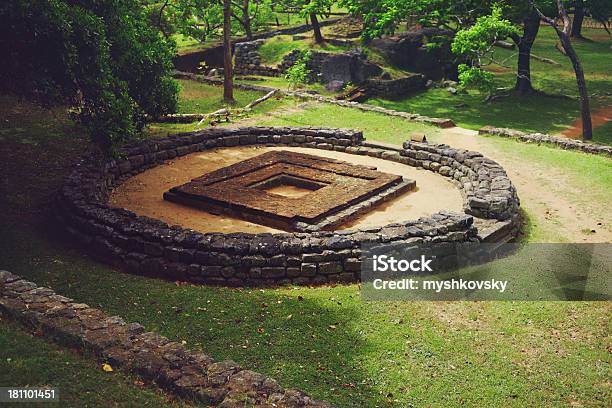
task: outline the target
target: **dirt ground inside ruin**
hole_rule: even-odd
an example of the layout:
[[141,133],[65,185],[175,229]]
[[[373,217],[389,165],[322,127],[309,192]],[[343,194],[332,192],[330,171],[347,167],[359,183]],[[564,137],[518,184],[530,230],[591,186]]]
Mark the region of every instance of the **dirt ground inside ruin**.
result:
[[188,155],[168,161],[161,165],[146,171],[129,179],[113,191],[110,200],[112,206],[125,208],[137,214],[159,219],[172,225],[176,225],[202,232],[244,232],[255,233],[280,231],[272,228],[223,215],[215,215],[201,210],[163,200],[163,193],[171,188],[189,181],[204,174],[263,153],[274,150],[286,150],[333,158],[356,164],[375,166],[378,170],[416,180],[416,190],[405,193],[337,229],[357,228],[379,226],[391,223],[410,220],[429,215],[443,209],[462,212],[463,200],[459,189],[443,177],[434,173],[402,164],[375,158],[319,149],[280,147],[243,147],[239,148],[220,148]]

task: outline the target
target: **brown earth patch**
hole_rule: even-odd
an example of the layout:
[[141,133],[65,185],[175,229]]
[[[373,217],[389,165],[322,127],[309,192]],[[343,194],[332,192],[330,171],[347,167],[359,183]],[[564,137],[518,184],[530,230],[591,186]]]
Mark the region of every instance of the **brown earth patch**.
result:
[[[595,129],[606,124],[607,122],[612,121],[612,105],[600,109],[591,113],[592,125],[593,129]],[[578,117],[571,125],[571,127],[561,132],[561,135],[571,138],[580,138],[582,135],[582,119]]]
[[221,148],[189,155],[169,161],[163,165],[155,167],[129,179],[113,191],[110,200],[112,206],[129,209],[137,214],[159,219],[168,223],[204,232],[241,232],[258,233],[279,231],[273,228],[226,216],[215,215],[204,211],[163,200],[163,193],[173,187],[187,182],[201,175],[269,151],[287,150],[336,159],[367,166],[374,166],[380,171],[401,176],[407,179],[416,180],[417,187],[414,191],[405,193],[359,218],[355,221],[340,228],[356,228],[377,226],[427,216],[444,209],[462,212],[463,200],[459,190],[445,178],[425,170],[421,170],[405,165],[381,159],[332,151],[304,148],[272,147],[241,147],[239,148]]

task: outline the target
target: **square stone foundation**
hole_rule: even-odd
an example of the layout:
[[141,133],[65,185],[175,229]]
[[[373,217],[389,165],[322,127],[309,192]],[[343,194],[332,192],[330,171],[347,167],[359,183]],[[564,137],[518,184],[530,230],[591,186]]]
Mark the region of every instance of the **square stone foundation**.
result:
[[204,175],[180,186],[174,187],[164,194],[164,199],[186,205],[197,207],[212,213],[220,213],[244,219],[248,221],[288,231],[314,231],[330,229],[371,210],[376,206],[406,191],[414,189],[416,184],[414,180],[406,180],[399,176],[377,171],[371,168],[327,158],[289,151],[274,151],[262,154]]

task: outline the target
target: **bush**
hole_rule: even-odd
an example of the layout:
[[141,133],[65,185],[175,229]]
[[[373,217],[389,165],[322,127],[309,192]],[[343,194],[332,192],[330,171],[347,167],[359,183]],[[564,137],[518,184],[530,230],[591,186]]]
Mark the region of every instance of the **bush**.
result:
[[459,81],[462,89],[474,88],[491,95],[494,89],[494,74],[477,67],[472,67],[465,64],[460,64],[458,68],[459,76]]
[[14,0],[0,3],[0,44],[4,62],[0,67],[0,90],[27,96],[45,104],[67,104],[76,110],[80,119],[89,130],[94,141],[102,148],[108,151],[114,146],[134,136],[143,125],[146,114],[155,117],[176,111],[179,85],[170,77],[174,52],[173,44],[164,39],[148,22],[144,11],[135,0]]
[[302,57],[296,61],[297,62],[288,69],[285,77],[289,82],[290,88],[296,88],[300,85],[306,83],[311,72],[307,67],[307,64],[311,57],[310,51],[302,51]]

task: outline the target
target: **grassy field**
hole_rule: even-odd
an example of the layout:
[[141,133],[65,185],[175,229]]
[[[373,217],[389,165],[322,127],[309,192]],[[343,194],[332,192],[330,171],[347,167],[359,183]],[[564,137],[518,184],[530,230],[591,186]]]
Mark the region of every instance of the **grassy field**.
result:
[[[249,75],[246,79],[241,79],[241,77],[237,77],[235,82],[239,83],[253,85],[270,87],[285,90],[291,90],[291,84],[285,77],[273,77]],[[297,89],[304,90],[312,90],[322,95],[331,96],[335,95],[336,93],[326,90],[323,84],[316,82],[311,84],[299,84]],[[255,80],[251,79],[253,78],[258,78]]]
[[299,40],[293,40],[291,35],[277,36],[266,41],[258,50],[261,57],[261,62],[265,65],[276,65],[281,62],[284,56],[296,49],[305,51],[310,49],[319,51],[332,52],[342,51],[347,49],[347,47],[341,47],[326,43],[318,44],[314,42],[312,32],[308,32],[300,35],[308,38]]
[[[436,89],[400,100],[373,99],[368,102],[393,109],[413,112],[436,117],[449,117],[456,121],[458,125],[476,130],[485,125],[491,125],[535,132],[554,133],[562,131],[579,116],[579,101],[546,96],[531,96],[527,98],[509,96],[484,104],[484,96],[476,91],[454,95],[443,89]],[[612,104],[612,76],[609,66],[609,58],[612,39],[602,30],[587,29],[584,34],[595,41],[590,42],[582,41],[575,42],[575,47],[584,67],[589,93],[593,96],[592,101],[593,109]],[[574,74],[568,58],[559,53],[554,46],[558,40],[552,29],[543,26],[532,50],[535,55],[555,60],[560,65],[551,65],[532,59],[532,78],[535,87],[551,95],[565,94],[577,98],[577,92]],[[488,68],[496,73],[497,87],[507,87],[513,85],[515,78],[515,57],[510,57],[515,51],[500,49],[495,49],[495,61],[507,60],[504,66],[493,64]],[[612,132],[596,131],[595,140],[604,143],[612,143]]]
[[[61,110],[50,112],[6,97],[0,100],[4,121],[0,126],[0,153],[8,160],[0,162],[2,178],[0,201],[0,266],[110,313],[138,322],[173,339],[186,341],[189,347],[202,350],[218,359],[230,358],[250,368],[271,375],[286,386],[297,387],[318,398],[327,399],[341,407],[478,406],[605,406],[612,396],[610,385],[610,302],[363,302],[358,284],[317,288],[233,289],[186,285],[129,275],[93,261],[57,235],[58,228],[47,221],[47,202],[88,142]],[[2,385],[29,380],[29,385],[58,384],[68,406],[108,406],[112,396],[121,395],[120,406],[171,406],[175,403],[120,372],[107,375],[94,363],[67,350],[63,351],[39,338],[31,338],[12,323],[0,321],[0,379]],[[441,138],[439,129],[377,114],[326,105],[303,104],[289,99],[265,102],[245,123],[268,125],[315,125],[361,128],[369,139],[399,143],[412,132],[425,133],[433,142]],[[552,170],[574,174],[589,192],[587,197],[603,208],[609,203],[610,160],[492,137],[483,139],[509,156],[540,162]],[[201,111],[217,109],[220,88],[195,87],[199,96],[183,92],[182,112],[194,105]],[[531,241],[549,232],[536,224],[526,239]],[[171,132],[177,124],[162,128]]]
[[[255,91],[250,91],[238,89],[234,89],[234,94],[235,104],[229,104],[224,101],[222,93],[219,86],[210,85],[198,82],[185,80],[179,80],[181,88],[178,111],[180,113],[203,113],[212,112],[222,108],[240,108],[245,106],[264,95],[266,93]],[[265,104],[259,109],[275,109],[275,104]],[[264,110],[259,111],[264,113]]]
[[[178,113],[209,113],[224,108],[234,109],[243,107],[264,95],[264,92],[250,91],[235,89],[234,92],[235,104],[229,104],[224,101],[222,95],[222,91],[220,87],[193,81],[179,80],[181,88]],[[147,126],[146,133],[149,136],[166,136],[173,133],[195,130],[198,126],[197,123],[180,124],[168,123],[152,123]],[[242,113],[234,116],[231,120],[233,120],[255,114],[262,114],[278,108],[286,103],[285,97],[274,97],[257,106],[249,113]],[[206,126],[207,123],[201,126]]]
[[48,406],[65,407],[100,407],[104,406],[125,407],[182,407],[191,406],[184,402],[171,400],[157,388],[146,385],[136,377],[118,371],[108,372],[103,371],[101,366],[89,357],[80,355],[67,349],[59,347],[45,340],[39,332],[37,336],[24,332],[21,327],[0,317],[0,385],[5,386],[49,386],[59,389],[61,403],[44,404]]

